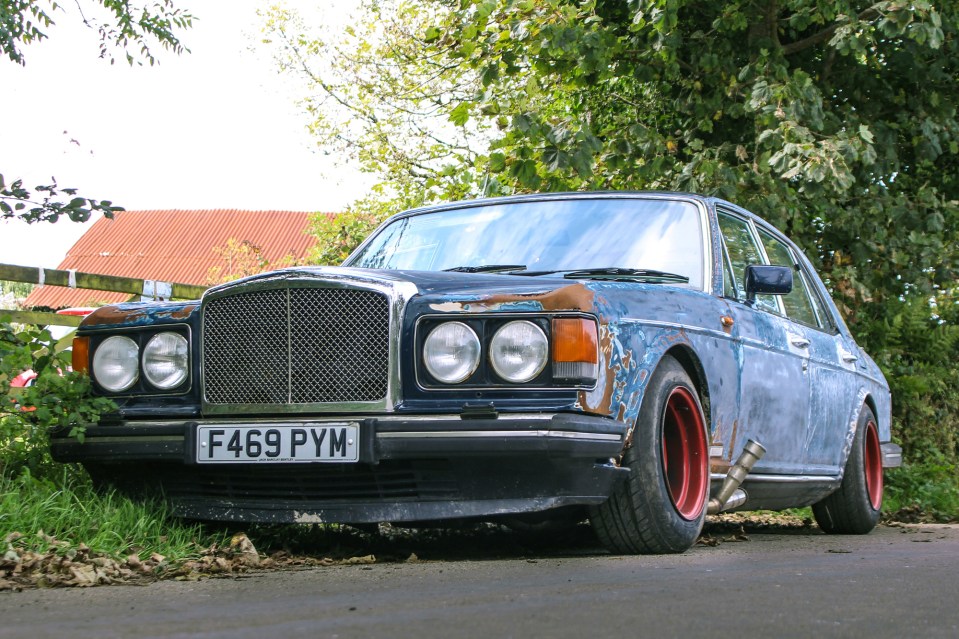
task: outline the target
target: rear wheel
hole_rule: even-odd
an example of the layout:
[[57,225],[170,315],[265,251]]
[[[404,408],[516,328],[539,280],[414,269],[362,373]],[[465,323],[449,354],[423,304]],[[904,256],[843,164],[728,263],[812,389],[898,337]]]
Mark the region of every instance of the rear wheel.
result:
[[625,451],[622,462],[631,472],[626,480],[616,485],[609,500],[591,509],[590,519],[600,541],[613,552],[632,554],[658,554],[683,552],[694,544],[703,527],[709,490],[708,448],[705,421],[696,390],[684,369],[675,358],[666,356],[660,364],[647,387],[630,448]]
[[861,412],[852,446],[839,489],[813,506],[814,517],[822,530],[831,534],[867,534],[878,524],[882,504],[883,486],[882,457],[877,424],[872,410],[866,405]]

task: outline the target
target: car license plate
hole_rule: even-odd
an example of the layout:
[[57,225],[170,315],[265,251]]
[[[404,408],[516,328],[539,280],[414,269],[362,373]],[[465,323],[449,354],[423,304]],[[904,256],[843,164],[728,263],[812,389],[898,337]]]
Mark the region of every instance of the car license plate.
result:
[[197,428],[197,463],[301,463],[316,462],[341,463],[358,461],[359,441],[359,424],[354,422],[338,423],[268,424],[246,425],[202,425]]

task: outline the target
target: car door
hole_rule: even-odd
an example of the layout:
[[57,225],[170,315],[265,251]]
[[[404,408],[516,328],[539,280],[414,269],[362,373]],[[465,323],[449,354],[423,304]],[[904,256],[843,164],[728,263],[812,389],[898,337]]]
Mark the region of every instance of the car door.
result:
[[784,306],[777,296],[758,295],[753,303],[747,303],[744,284],[746,265],[768,263],[751,220],[730,211],[719,209],[718,220],[724,243],[726,269],[731,272],[724,295],[731,300],[730,311],[733,318],[732,334],[741,344],[741,373],[739,419],[735,440],[728,443],[735,456],[749,437],[761,443],[768,451],[754,469],[754,473],[785,474],[802,474],[804,467],[804,448],[807,438],[809,406],[809,352],[805,330],[785,318]]
[[760,238],[772,264],[789,265],[794,268],[794,284],[792,293],[782,298],[786,313],[794,324],[803,328],[807,343],[810,388],[809,425],[804,448],[805,473],[812,475],[834,475],[838,473],[849,428],[849,421],[857,399],[855,371],[858,348],[846,342],[846,338],[842,335],[823,298],[824,288],[818,278],[800,257],[797,249],[764,229],[759,229]]

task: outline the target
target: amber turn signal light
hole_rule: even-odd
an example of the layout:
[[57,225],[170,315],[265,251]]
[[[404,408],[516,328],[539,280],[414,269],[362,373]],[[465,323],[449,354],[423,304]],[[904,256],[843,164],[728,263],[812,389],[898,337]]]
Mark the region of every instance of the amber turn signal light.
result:
[[553,377],[557,380],[565,380],[589,384],[595,383],[598,372],[598,339],[596,321],[590,318],[575,317],[571,318],[556,318],[552,319]]
[[72,367],[74,371],[88,373],[89,371],[89,355],[90,337],[76,337],[73,339],[72,352]]

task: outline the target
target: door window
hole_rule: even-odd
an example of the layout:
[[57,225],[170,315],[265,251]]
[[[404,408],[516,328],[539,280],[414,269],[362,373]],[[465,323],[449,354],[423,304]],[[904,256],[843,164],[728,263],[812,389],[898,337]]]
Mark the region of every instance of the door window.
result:
[[[752,232],[749,221],[719,212],[718,219],[720,229],[724,239],[732,270],[732,276],[735,282],[736,290],[735,298],[745,301],[745,266],[757,264],[761,265],[766,263],[761,250]],[[774,295],[757,295],[755,301],[755,307],[776,313],[781,313],[779,304]]]

